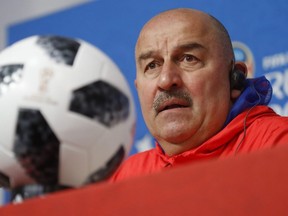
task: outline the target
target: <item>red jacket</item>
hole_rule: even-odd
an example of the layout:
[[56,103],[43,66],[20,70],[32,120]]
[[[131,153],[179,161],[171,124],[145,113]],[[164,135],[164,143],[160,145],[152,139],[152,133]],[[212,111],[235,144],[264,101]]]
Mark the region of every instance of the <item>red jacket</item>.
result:
[[282,117],[276,114],[273,110],[266,106],[257,106],[240,114],[236,117],[221,131],[198,147],[174,156],[169,157],[164,153],[158,143],[156,143],[156,148],[133,155],[124,162],[110,180],[112,182],[133,177],[150,174],[161,170],[166,167],[173,167],[184,163],[196,161],[202,159],[219,158],[223,158],[240,153],[246,153],[256,151],[259,149],[270,148],[276,145],[288,145],[288,117]]

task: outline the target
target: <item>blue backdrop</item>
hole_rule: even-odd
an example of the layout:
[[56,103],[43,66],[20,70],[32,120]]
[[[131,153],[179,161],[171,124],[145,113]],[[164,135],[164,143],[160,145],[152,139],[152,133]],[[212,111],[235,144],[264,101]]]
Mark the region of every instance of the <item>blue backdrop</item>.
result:
[[202,10],[207,12],[218,18],[227,27],[233,41],[234,49],[237,59],[246,61],[249,68],[249,77],[255,76],[266,75],[272,83],[274,90],[271,106],[279,113],[284,115],[288,115],[288,32],[287,24],[288,16],[288,5],[286,0],[216,0],[114,0],[99,0],[67,10],[59,12],[25,22],[15,24],[9,27],[8,32],[9,44],[29,36],[36,34],[55,34],[83,39],[93,44],[101,49],[111,57],[118,65],[126,77],[129,83],[136,101],[137,117],[137,122],[135,142],[131,154],[151,147],[153,141],[147,130],[142,117],[134,84],[135,75],[134,52],[134,46],[139,32],[144,23],[158,12],[177,7],[189,7]]

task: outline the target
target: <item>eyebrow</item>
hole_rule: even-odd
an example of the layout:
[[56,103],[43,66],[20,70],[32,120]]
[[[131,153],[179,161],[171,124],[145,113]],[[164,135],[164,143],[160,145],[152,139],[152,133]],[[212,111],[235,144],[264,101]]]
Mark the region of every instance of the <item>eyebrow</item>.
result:
[[[194,42],[192,43],[188,43],[182,44],[180,45],[175,48],[177,50],[182,50],[187,51],[197,49],[207,49],[202,45],[198,43]],[[139,63],[143,60],[145,60],[152,57],[156,52],[157,51],[149,50],[139,55],[139,58],[138,56],[137,60]]]
[[147,51],[139,55],[138,59],[137,57],[137,62],[139,63],[143,60],[145,60],[149,58],[151,58],[151,56],[153,56],[155,52],[151,50],[150,50],[148,51]]

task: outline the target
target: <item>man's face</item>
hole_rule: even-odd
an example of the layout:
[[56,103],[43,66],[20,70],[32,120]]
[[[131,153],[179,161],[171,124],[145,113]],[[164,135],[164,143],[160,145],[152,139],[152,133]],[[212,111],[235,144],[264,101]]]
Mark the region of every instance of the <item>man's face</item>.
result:
[[151,133],[158,141],[166,153],[171,155],[183,152],[199,145],[218,132],[222,127],[229,111],[230,103],[229,67],[228,60],[223,51],[222,43],[219,43],[219,36],[207,17],[197,16],[192,14],[187,16],[183,15],[179,14],[168,16],[161,16],[146,25],[141,33],[136,46],[136,57],[137,73],[135,82],[137,89],[144,119]]

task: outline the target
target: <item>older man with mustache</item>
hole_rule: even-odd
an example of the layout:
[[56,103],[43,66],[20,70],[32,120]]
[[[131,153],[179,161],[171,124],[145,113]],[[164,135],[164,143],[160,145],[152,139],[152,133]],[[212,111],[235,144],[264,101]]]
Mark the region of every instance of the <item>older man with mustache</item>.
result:
[[267,106],[271,98],[272,90],[270,84],[264,76],[254,79],[246,79],[247,69],[243,62],[235,62],[230,37],[224,26],[215,18],[203,12],[185,8],[180,8],[166,11],[157,15],[147,22],[140,33],[136,46],[135,52],[137,71],[135,83],[140,101],[143,116],[148,129],[155,139],[156,148],[136,154],[127,159],[109,181],[117,181],[160,171],[168,167],[174,167],[181,164],[212,158],[222,158],[241,153],[253,152],[259,149],[269,148],[275,145],[288,144],[288,118],[279,116]]

